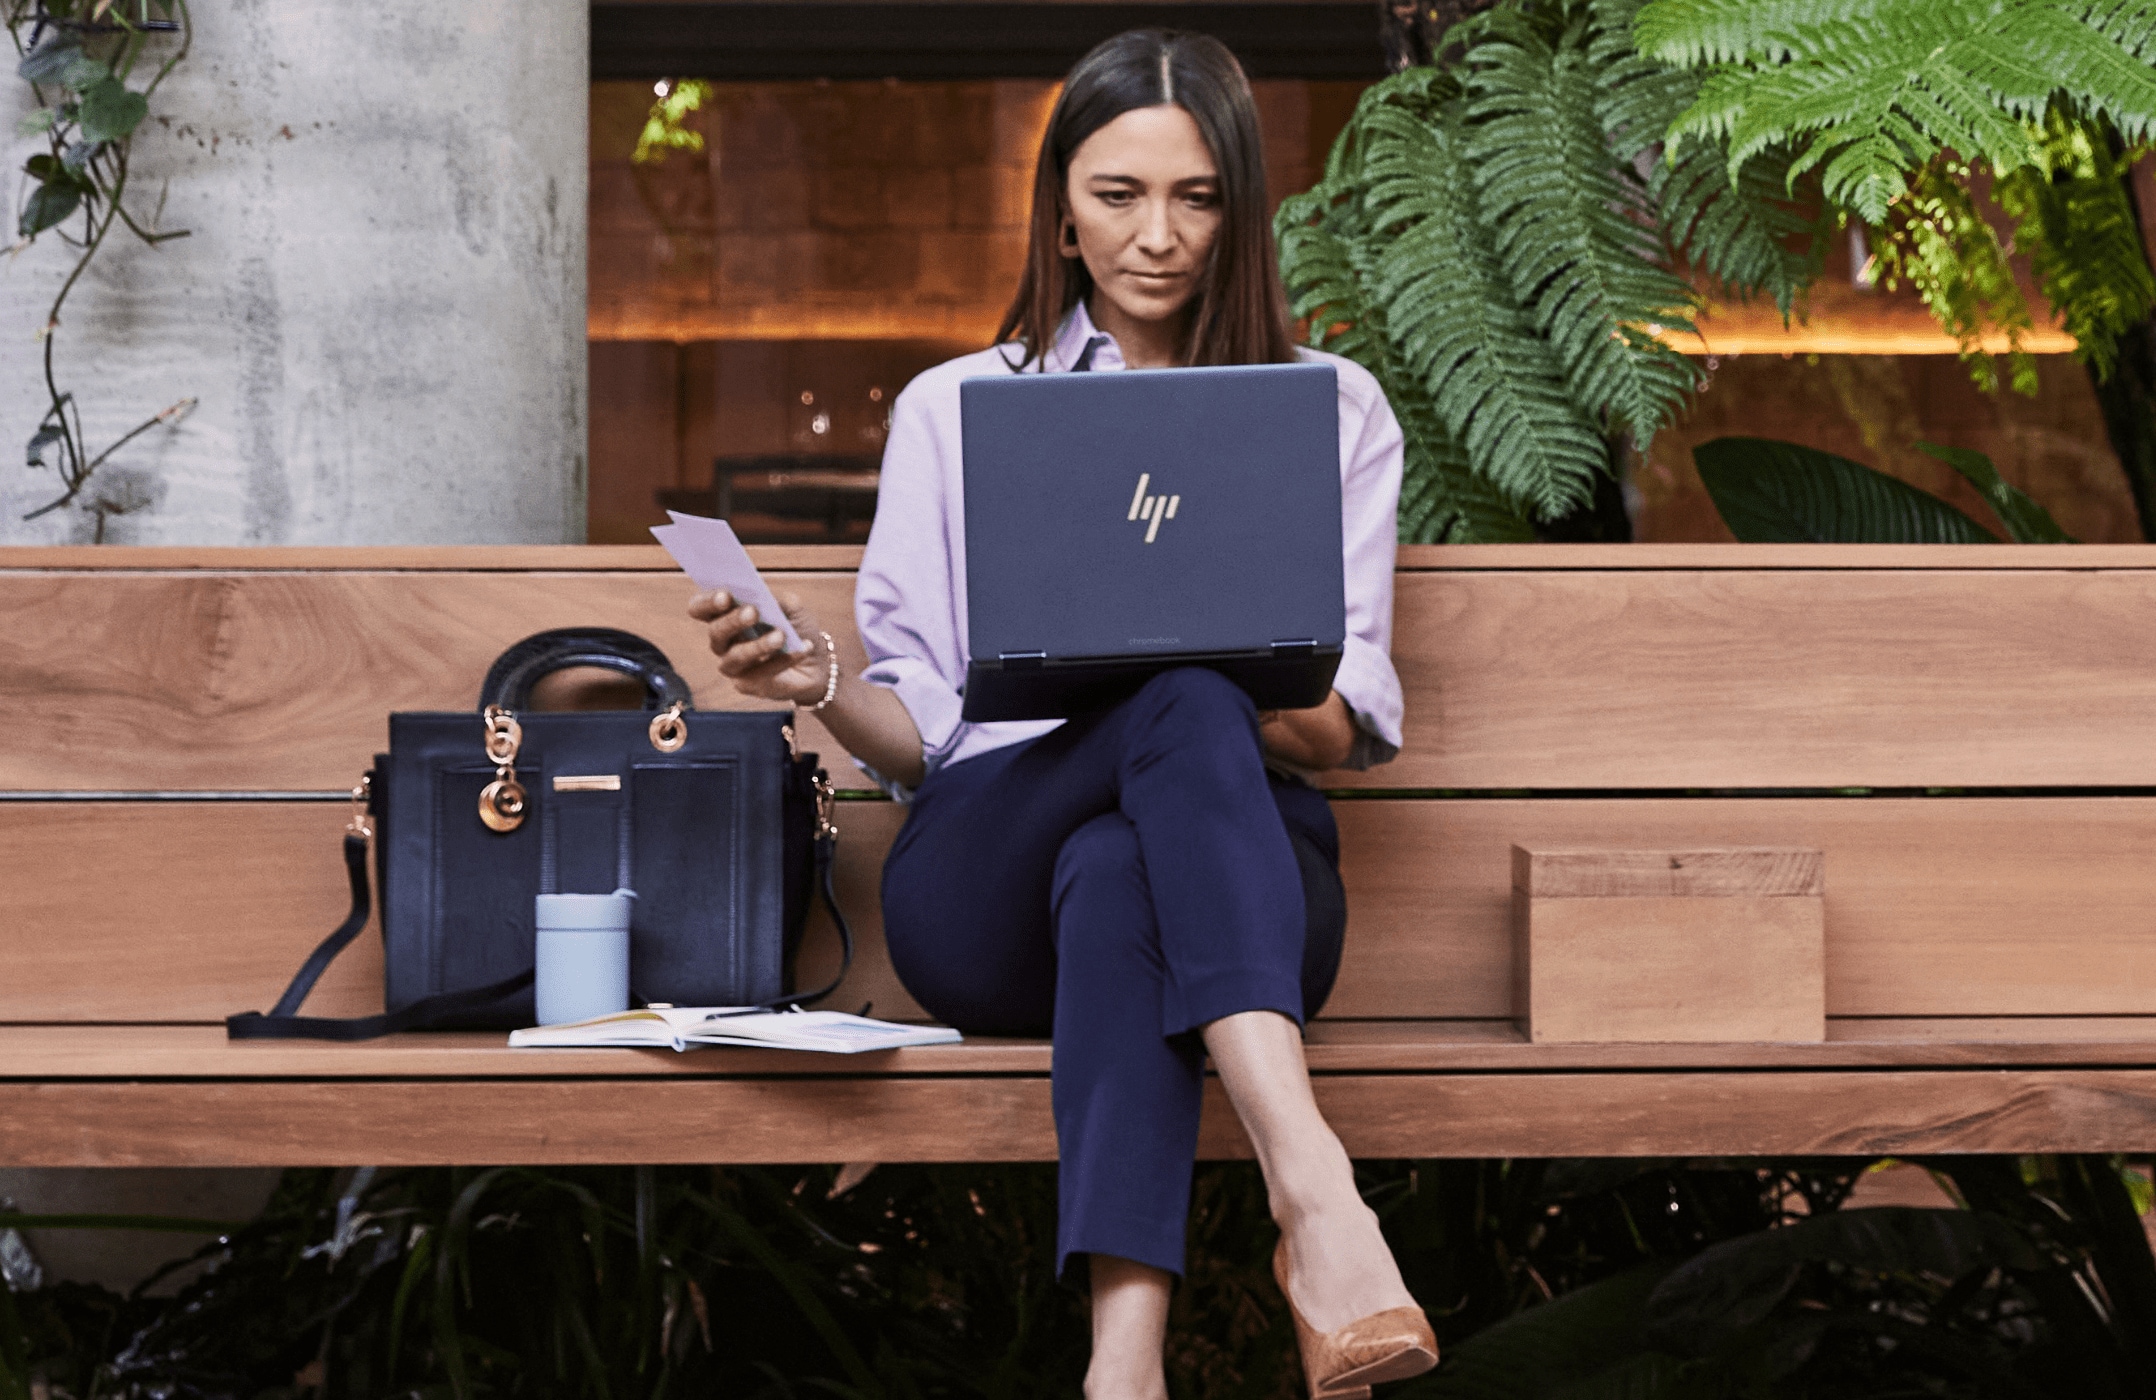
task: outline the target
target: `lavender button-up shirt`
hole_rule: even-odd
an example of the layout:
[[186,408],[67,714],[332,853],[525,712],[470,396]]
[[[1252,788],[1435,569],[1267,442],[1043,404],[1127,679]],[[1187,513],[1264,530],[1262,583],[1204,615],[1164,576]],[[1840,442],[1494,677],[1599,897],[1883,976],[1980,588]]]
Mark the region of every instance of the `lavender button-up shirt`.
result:
[[[863,678],[896,691],[921,734],[927,771],[1046,733],[1062,721],[971,723],[961,719],[968,637],[959,384],[967,378],[1009,373],[1020,351],[1007,345],[954,359],[918,375],[896,399],[883,464],[876,515],[857,578],[856,610],[859,632],[871,662]],[[1305,349],[1300,358],[1333,364],[1338,373],[1347,636],[1334,685],[1352,712],[1358,732],[1347,766],[1365,768],[1394,758],[1401,741],[1402,692],[1389,656],[1398,501],[1403,467],[1402,433],[1374,377],[1350,360]],[[1045,362],[1050,373],[1077,366],[1090,345],[1092,371],[1120,370],[1125,365],[1113,339],[1097,333],[1082,302],[1067,319]],[[910,793],[862,766],[901,801]]]

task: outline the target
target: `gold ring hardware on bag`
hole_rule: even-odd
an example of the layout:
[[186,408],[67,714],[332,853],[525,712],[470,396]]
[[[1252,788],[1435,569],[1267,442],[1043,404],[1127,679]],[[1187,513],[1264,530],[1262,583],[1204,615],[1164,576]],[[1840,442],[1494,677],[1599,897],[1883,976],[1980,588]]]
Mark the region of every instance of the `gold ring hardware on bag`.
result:
[[488,759],[496,764],[495,779],[479,795],[478,809],[481,820],[490,829],[497,832],[511,832],[521,825],[527,811],[527,793],[515,776],[515,762],[521,742],[521,727],[510,710],[490,705],[483,711],[486,730],[485,749]]
[[683,714],[685,706],[682,702],[675,702],[652,719],[648,731],[650,741],[654,749],[662,753],[674,753],[685,745],[688,733]]
[[360,782],[351,789],[352,812],[346,829],[349,834],[366,839],[372,836],[372,825],[368,811],[368,801],[371,795],[372,773],[362,775]]
[[839,833],[832,820],[835,807],[835,788],[826,774],[819,770],[812,781],[816,795],[817,827],[817,839],[836,839]]

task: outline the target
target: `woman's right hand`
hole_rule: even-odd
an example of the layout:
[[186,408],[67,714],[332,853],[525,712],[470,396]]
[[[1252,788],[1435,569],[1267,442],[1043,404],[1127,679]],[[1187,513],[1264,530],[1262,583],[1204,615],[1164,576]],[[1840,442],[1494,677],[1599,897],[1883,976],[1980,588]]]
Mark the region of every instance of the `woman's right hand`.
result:
[[689,616],[706,624],[710,649],[718,659],[720,671],[745,695],[809,706],[825,697],[832,659],[815,639],[822,632],[795,594],[775,594],[797,634],[810,641],[809,650],[795,655],[784,652],[784,634],[775,628],[751,637],[747,631],[760,621],[755,606],[737,602],[724,588],[696,595],[689,604]]

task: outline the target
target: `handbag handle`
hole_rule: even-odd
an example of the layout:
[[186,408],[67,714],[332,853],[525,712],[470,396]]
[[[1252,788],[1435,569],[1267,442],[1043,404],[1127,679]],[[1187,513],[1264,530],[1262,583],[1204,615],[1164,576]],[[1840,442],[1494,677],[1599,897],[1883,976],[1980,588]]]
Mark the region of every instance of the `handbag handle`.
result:
[[634,634],[611,628],[560,628],[533,634],[510,647],[492,664],[482,685],[478,709],[496,705],[518,713],[530,709],[531,692],[539,680],[557,671],[577,667],[596,667],[612,670],[638,680],[645,690],[643,710],[655,711],[679,704],[684,710],[693,708],[691,689],[659,647]]

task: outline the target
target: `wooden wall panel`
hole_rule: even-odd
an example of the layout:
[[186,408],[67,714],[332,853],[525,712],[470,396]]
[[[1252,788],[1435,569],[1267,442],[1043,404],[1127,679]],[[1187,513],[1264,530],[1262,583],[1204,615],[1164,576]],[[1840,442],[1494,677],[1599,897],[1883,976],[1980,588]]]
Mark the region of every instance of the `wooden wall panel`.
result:
[[1458,573],[1402,576],[1397,590],[1395,657],[1408,698],[1405,750],[1382,775],[1384,785],[1464,789],[2076,785],[2156,783],[2156,752],[2131,737],[2156,725],[2156,572],[1972,571]]
[[[0,1022],[218,1022],[235,1011],[269,1009],[306,956],[345,916],[350,898],[339,849],[346,808],[334,804],[6,802],[0,813]],[[852,1011],[871,1001],[878,1016],[918,1020],[923,1014],[899,986],[883,953],[878,886],[881,862],[903,812],[889,803],[848,803],[840,812],[839,893],[863,952],[832,1004]],[[372,923],[323,978],[305,1007],[310,1014],[347,1017],[382,1010],[382,960],[378,923]],[[804,941],[801,976],[818,985],[837,965],[836,938],[819,907]]]
[[[691,683],[700,708],[755,708],[719,676],[702,628],[685,614],[694,588],[678,573],[302,573],[0,574],[0,713],[10,717],[10,734],[0,744],[0,790],[330,790],[348,787],[386,742],[388,713],[405,710],[475,711],[479,685],[494,657],[525,635],[560,626],[624,628],[657,642]],[[775,587],[797,589],[860,665],[850,625],[850,574],[776,574]],[[823,753],[835,780],[852,788],[869,783],[813,719],[804,728],[803,745]]]
[[1509,1015],[1510,845],[1677,847],[1691,845],[1803,846],[1825,853],[1827,1012],[1844,1016],[2131,1014],[2156,1010],[2156,798],[1411,800],[1336,801],[1350,901],[1348,963],[1326,1014],[1340,1017]]
[[[2156,1013],[2156,798],[2013,799],[1359,800],[1337,802],[1351,905],[1347,958],[1327,1015],[1350,1018],[1509,1016],[1510,849],[1513,844],[1678,846],[1719,844],[1812,846],[1826,851],[1828,1014],[1846,1016],[2136,1015]],[[336,850],[342,811],[331,804],[0,803],[0,1021],[205,1021],[270,1002],[310,947],[343,916],[345,889]],[[863,946],[858,968],[837,1003],[901,1018],[917,1014],[884,959],[876,893],[881,857],[903,814],[892,804],[850,803],[842,806],[841,884]],[[325,1014],[357,1014],[377,1008],[379,967],[371,936],[325,981],[316,1006]],[[828,934],[811,932],[805,978],[829,964]]]
[[[1526,568],[1518,551],[1491,550],[1492,567],[1412,570],[1399,576],[1395,654],[1407,692],[1407,745],[1399,760],[1367,775],[1335,775],[1330,787],[1516,789],[2156,785],[2156,751],[2141,741],[2156,721],[2156,568],[1828,569],[1697,567]],[[678,574],[652,571],[39,571],[0,568],[0,710],[11,722],[0,752],[0,789],[315,789],[344,786],[379,744],[392,709],[469,709],[485,665],[508,643],[546,626],[621,625],[652,637],[684,667],[705,706],[734,703],[682,609],[690,590]],[[812,571],[777,577],[807,594],[825,623],[851,647],[849,575]],[[861,785],[849,762],[833,763],[835,777]],[[810,742],[833,747],[812,723]]]

